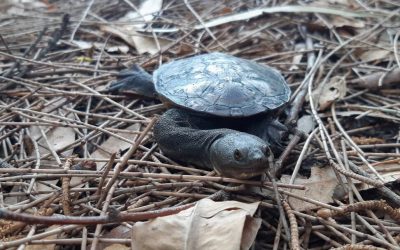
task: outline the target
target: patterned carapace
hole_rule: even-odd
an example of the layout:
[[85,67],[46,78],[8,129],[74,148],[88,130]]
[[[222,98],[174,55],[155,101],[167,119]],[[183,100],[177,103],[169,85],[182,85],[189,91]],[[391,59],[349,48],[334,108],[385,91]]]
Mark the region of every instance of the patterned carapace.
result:
[[163,65],[155,71],[153,77],[156,91],[162,96],[176,105],[193,110],[219,116],[230,117],[244,117],[275,109],[289,101],[290,95],[290,90],[285,80],[277,70],[257,63],[252,61],[220,53],[210,53],[171,62]]

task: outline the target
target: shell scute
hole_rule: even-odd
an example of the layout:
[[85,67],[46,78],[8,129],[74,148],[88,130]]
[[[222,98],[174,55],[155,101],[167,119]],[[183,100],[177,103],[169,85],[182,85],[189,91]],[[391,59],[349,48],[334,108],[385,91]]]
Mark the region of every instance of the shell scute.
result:
[[220,53],[209,53],[171,62],[163,65],[154,72],[153,78],[156,90],[160,95],[176,105],[196,111],[220,116],[231,117],[238,117],[249,116],[277,108],[288,102],[290,95],[290,90],[281,74],[275,69],[247,60]]

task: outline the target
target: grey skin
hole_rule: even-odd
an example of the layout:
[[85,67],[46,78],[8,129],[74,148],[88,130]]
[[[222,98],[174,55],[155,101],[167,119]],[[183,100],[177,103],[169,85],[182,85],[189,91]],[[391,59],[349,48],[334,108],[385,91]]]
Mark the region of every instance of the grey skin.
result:
[[211,117],[207,117],[197,116],[183,109],[177,109],[173,108],[166,111],[160,118],[154,127],[154,136],[161,150],[171,158],[193,164],[202,167],[215,170],[223,176],[243,179],[250,178],[265,172],[268,166],[268,157],[272,157],[272,154],[267,143],[257,136],[231,129],[225,128],[218,128],[218,119]]
[[[234,107],[235,113],[230,117],[224,117],[225,111],[213,110],[209,112],[202,110],[198,103],[189,103],[187,107],[183,104],[179,103],[181,100],[179,95],[173,96],[179,99],[173,99],[165,94],[169,89],[163,82],[175,86],[173,80],[186,87],[181,81],[192,77],[204,79],[210,76],[202,73],[203,69],[199,70],[197,59],[207,60],[202,64],[218,67],[208,60],[214,59],[217,61],[221,59],[223,63],[227,63],[229,68],[232,60],[239,68],[235,71],[245,70],[237,63],[246,63],[260,71],[260,67],[252,62],[218,53],[213,53],[176,61],[182,73],[171,76],[171,71],[175,70],[174,62],[162,67],[156,71],[153,77],[138,66],[128,71],[121,72],[118,81],[110,86],[110,91],[132,92],[136,94],[148,97],[157,97],[163,101],[167,101],[176,107],[168,110],[160,117],[154,127],[154,137],[162,151],[171,158],[182,162],[190,163],[203,168],[213,169],[223,176],[244,179],[250,178],[259,175],[267,170],[273,157],[270,147],[274,148],[279,147],[280,137],[280,132],[286,129],[282,124],[270,118],[272,116],[265,112],[259,112],[246,117],[240,113],[236,116],[238,108]],[[274,103],[262,102],[274,107],[279,105],[279,98],[271,97]],[[290,95],[289,89],[285,84],[283,96],[288,99]],[[241,87],[227,86],[240,95]],[[190,101],[199,97],[197,95],[190,99],[193,93],[186,93]],[[267,73],[277,74],[283,79],[280,74],[267,68]],[[268,88],[276,89],[281,85],[274,86],[274,82]],[[220,75],[210,75],[215,79],[219,79]],[[157,89],[157,84],[162,87],[166,89]],[[186,74],[193,73],[186,78]],[[210,105],[212,110],[216,106]]]

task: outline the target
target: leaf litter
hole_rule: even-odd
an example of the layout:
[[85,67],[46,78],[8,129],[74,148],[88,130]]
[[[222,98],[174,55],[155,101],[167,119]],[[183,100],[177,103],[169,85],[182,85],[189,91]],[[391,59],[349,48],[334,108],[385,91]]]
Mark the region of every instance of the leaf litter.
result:
[[[399,70],[398,39],[399,5],[394,1],[374,1],[338,0],[305,2],[293,1],[112,1],[101,0],[72,1],[7,0],[0,7],[0,217],[0,248],[37,249],[131,249],[140,244],[155,244],[150,249],[160,249],[163,242],[154,241],[159,237],[181,239],[181,244],[205,244],[220,249],[323,249],[399,249],[399,156]],[[213,172],[174,162],[160,151],[152,138],[152,123],[166,109],[156,101],[135,96],[113,95],[105,91],[118,72],[138,63],[150,72],[166,61],[213,51],[220,51],[259,62],[280,69],[295,94],[285,111],[279,113],[279,119],[291,128],[281,152],[277,152],[271,179],[239,180],[219,177]],[[239,218],[240,207],[257,202],[258,209]],[[184,233],[178,217],[196,211],[188,218],[190,231]],[[242,245],[237,233],[230,229],[218,234],[221,223],[242,232],[246,243]],[[143,231],[146,236],[137,238],[144,226],[156,224],[160,232]],[[203,203],[212,215],[206,216],[195,209]],[[243,218],[259,221],[258,227],[251,227]],[[200,236],[198,243],[182,235]],[[205,224],[209,227],[208,234],[201,234]],[[235,235],[229,246],[222,242]],[[167,220],[178,222],[173,227]]]

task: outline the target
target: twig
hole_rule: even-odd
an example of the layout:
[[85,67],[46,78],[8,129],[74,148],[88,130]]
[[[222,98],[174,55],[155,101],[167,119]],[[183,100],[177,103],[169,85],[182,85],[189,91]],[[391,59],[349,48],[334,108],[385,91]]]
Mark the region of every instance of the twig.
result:
[[[26,57],[27,56],[31,53],[33,49],[37,47],[38,44],[42,39],[47,30],[47,27],[45,27],[38,35],[36,39],[30,46],[23,54],[22,57]],[[13,72],[15,68],[19,68],[20,64],[20,60],[16,60],[14,64],[12,65],[10,69],[3,74],[3,77],[10,77]],[[4,86],[0,88],[0,91],[6,89],[11,86],[10,82],[7,87]],[[8,49],[8,53],[11,54],[13,54],[9,51]]]
[[293,211],[290,207],[287,201],[282,201],[282,204],[285,211],[289,219],[291,236],[291,249],[294,250],[300,250],[299,235],[297,222],[294,213],[293,215]]
[[[307,67],[309,71],[302,83],[296,91],[292,96],[292,101],[288,116],[285,121],[285,125],[292,125],[292,126],[296,123],[298,115],[304,102],[308,87],[311,83],[310,79],[317,69],[316,65],[317,66],[315,54],[313,53],[313,49],[314,49],[312,40],[306,33],[306,27],[300,27],[301,30],[305,37],[307,49],[311,51],[307,53]],[[321,50],[320,53],[321,55]]]
[[345,206],[339,208],[341,209],[339,210],[332,211],[327,209],[322,209],[317,212],[318,216],[325,218],[339,216],[343,216],[351,212],[356,212],[366,210],[378,210],[383,212],[388,215],[394,220],[399,222],[400,220],[400,210],[398,209],[394,209],[385,202],[386,201],[380,200],[375,200],[371,201],[367,201],[359,202]]
[[[84,217],[76,216],[65,216],[61,215],[53,216],[42,216],[19,213],[9,211],[5,209],[0,209],[0,218],[8,220],[17,221],[21,221],[28,224],[42,224],[49,225],[56,224],[65,225],[67,224],[84,225],[105,224],[110,223],[119,223],[128,221],[133,222],[137,221],[153,219],[158,217],[171,215],[194,206],[194,204],[181,205],[182,206],[146,212],[128,213],[116,213],[118,214],[110,213],[109,215],[97,216],[88,216]],[[1,250],[2,245],[0,245]]]
[[79,21],[72,32],[69,40],[71,43],[74,39],[75,35],[82,23],[86,18],[95,0],[91,0],[88,5]]
[[[65,215],[70,215],[72,210],[71,211],[70,196],[70,192],[69,188],[70,182],[71,179],[68,177],[63,177],[62,180],[62,203],[64,214]],[[64,165],[64,170],[69,170],[72,164],[73,164],[72,159],[67,159],[67,160]]]
[[[285,233],[288,238],[292,236],[291,235],[289,229],[288,223],[286,219],[282,202],[282,200],[279,193],[277,185],[276,186],[275,174],[271,174],[268,172],[267,171],[267,176],[268,176],[272,183],[272,189],[274,192],[275,197],[274,197],[276,202],[278,206],[278,209],[282,223]],[[273,166],[272,162],[270,163],[271,165],[269,166]]]

